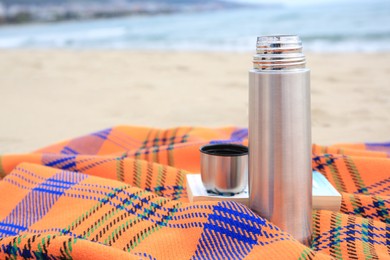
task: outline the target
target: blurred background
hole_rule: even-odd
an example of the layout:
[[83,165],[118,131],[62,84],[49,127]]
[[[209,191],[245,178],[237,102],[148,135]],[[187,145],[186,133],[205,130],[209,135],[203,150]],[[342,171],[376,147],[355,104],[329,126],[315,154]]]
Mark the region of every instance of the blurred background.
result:
[[309,67],[312,71],[312,102],[313,142],[320,144],[347,142],[381,142],[390,140],[390,60],[390,2],[386,0],[356,1],[348,0],[297,1],[191,0],[143,0],[0,0],[0,122],[0,153],[12,153],[27,152],[52,143],[119,124],[165,127],[188,125],[216,127],[230,125],[247,127],[247,109],[248,101],[247,80],[257,36],[275,34],[298,34],[302,39]]
[[1,28],[0,35],[1,39],[0,48],[66,48],[89,49],[94,48],[105,49],[217,51],[253,51],[254,36],[281,33],[292,33],[299,34],[304,42],[306,50],[319,52],[390,51],[390,1],[342,1],[318,1],[314,4],[309,0],[270,2],[235,0],[237,1],[172,0],[144,1],[120,0],[1,0],[0,5],[0,21],[2,25],[14,25]]

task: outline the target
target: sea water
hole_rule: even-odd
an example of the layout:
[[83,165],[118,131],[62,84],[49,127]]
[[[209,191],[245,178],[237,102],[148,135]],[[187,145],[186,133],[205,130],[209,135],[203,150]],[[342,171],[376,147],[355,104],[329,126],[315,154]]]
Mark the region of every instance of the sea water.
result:
[[359,2],[284,6],[278,7],[258,7],[198,12],[170,14],[151,16],[133,16],[120,18],[83,21],[75,21],[43,24],[2,26],[0,30],[0,48],[78,48],[157,50],[242,51],[252,51],[252,45],[258,35],[289,34],[298,34],[305,43],[305,51],[350,52],[367,52],[390,51],[390,1],[366,1]]

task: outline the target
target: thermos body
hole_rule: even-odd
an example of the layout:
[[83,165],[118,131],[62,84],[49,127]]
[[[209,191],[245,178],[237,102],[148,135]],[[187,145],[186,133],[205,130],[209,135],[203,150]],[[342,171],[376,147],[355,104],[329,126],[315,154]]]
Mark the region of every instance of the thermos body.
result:
[[250,204],[251,209],[293,236],[302,243],[309,245],[311,240],[312,224],[312,180],[311,157],[311,123],[310,100],[310,69],[304,68],[285,69],[281,70],[253,69],[249,71],[249,182]]

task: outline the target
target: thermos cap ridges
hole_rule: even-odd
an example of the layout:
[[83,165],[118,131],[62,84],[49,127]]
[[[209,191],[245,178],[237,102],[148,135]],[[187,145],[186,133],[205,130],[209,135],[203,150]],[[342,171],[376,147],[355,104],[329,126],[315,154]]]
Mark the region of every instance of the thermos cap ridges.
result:
[[275,35],[273,36],[261,36],[257,38],[256,50],[257,54],[253,58],[254,69],[263,70],[289,70],[305,68],[306,63],[304,54],[302,52],[302,45],[301,41],[299,37],[295,35]]

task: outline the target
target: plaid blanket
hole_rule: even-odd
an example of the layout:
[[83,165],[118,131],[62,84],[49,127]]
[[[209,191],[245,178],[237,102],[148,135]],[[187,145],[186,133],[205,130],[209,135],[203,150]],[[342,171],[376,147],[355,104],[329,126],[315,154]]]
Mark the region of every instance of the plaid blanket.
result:
[[199,172],[200,162],[199,146],[216,142],[230,142],[247,143],[247,129],[233,127],[213,129],[194,127],[183,127],[168,129],[155,129],[138,127],[118,126],[44,148],[29,154],[0,156],[0,258],[5,259],[326,259],[332,258],[355,259],[369,259],[390,258],[390,158],[390,144],[343,144],[326,147],[313,145],[313,168],[323,174],[342,194],[341,212],[313,211],[313,238],[311,248],[306,247],[268,221],[258,216],[241,204],[230,202],[189,203],[186,192],[185,175],[189,172]]

